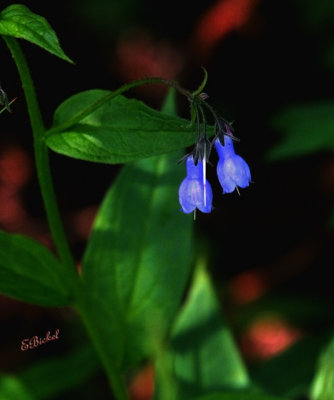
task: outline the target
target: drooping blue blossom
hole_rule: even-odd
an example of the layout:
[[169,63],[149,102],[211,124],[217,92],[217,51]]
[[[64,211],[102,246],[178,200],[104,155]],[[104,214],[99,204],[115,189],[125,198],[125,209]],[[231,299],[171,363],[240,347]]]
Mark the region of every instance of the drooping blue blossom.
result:
[[218,153],[219,159],[217,166],[217,173],[219,181],[223,189],[223,193],[230,193],[237,189],[238,191],[238,187],[243,188],[247,187],[251,181],[251,175],[250,170],[248,165],[243,158],[236,154],[234,150],[233,141],[231,137],[227,135],[224,135],[224,144],[221,143],[220,139],[217,138],[215,141],[215,146]]
[[183,212],[188,214],[198,209],[204,213],[210,213],[212,209],[212,189],[210,184],[205,177],[205,161],[203,162],[200,158],[195,166],[193,155],[189,155],[186,161],[187,176],[182,182],[179,188],[179,200]]

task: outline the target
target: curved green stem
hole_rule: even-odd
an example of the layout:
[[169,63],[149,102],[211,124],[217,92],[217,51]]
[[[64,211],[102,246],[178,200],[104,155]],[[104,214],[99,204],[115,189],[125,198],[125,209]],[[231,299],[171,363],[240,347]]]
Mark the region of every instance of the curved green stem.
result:
[[200,95],[206,85],[208,77],[208,74],[206,69],[203,66],[201,67],[204,73],[204,77],[202,82],[198,88],[197,90],[192,93],[193,97]]
[[54,127],[47,131],[47,136],[51,135],[55,133],[64,131],[77,123],[93,112],[104,104],[109,101],[113,98],[133,88],[141,85],[150,84],[154,84],[154,83],[167,85],[174,88],[183,95],[190,99],[192,98],[192,94],[183,88],[175,81],[168,80],[160,77],[149,77],[143,79],[137,80],[124,85],[112,92],[102,98],[73,117],[66,121]]
[[52,179],[50,167],[48,149],[44,142],[45,129],[40,110],[34,86],[28,65],[24,55],[17,40],[8,36],[3,36],[16,64],[25,94],[32,131],[33,131],[35,160],[38,178],[50,229],[61,260],[72,268],[75,273],[75,265],[69,247],[61,220],[55,195]]

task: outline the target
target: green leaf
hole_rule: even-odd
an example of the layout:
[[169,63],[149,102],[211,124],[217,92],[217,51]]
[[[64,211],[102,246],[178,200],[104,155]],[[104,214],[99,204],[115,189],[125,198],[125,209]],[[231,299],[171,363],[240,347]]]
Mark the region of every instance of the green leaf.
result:
[[323,353],[320,359],[319,365],[312,384],[311,395],[312,400],[334,400],[334,340],[333,338],[326,350]]
[[[140,101],[119,95],[104,103],[98,108],[80,121],[64,131],[51,133],[63,124],[79,115],[85,109],[90,107],[112,92],[102,90],[89,90],[75,95],[68,99],[57,108],[54,117],[54,123],[46,140],[47,145],[54,151],[71,157],[89,161],[107,163],[124,163],[170,152],[195,144],[196,137],[194,127],[189,127],[189,122],[181,118],[156,111],[146,105]],[[209,134],[213,134],[213,127],[209,129]]]
[[0,378],[0,399],[3,400],[34,400],[34,399],[29,392],[25,386],[16,378],[12,376],[2,375]]
[[14,4],[9,6],[0,13],[0,35],[10,36],[15,38],[24,39],[65,60],[72,63],[71,59],[65,54],[61,48],[56,34],[49,24],[46,19],[30,11],[26,6],[19,4]]
[[188,298],[176,321],[172,334],[172,347],[171,351],[172,363],[179,389],[179,398],[184,400],[193,399],[197,396],[209,394],[221,389],[241,389],[249,386],[250,382],[245,368],[230,332],[220,313],[218,302],[209,278],[201,262],[197,268]]
[[83,262],[83,277],[86,303],[84,313],[89,318],[94,318],[93,336],[98,335],[102,338],[104,354],[112,359],[115,366],[122,364],[126,367],[151,353],[157,339],[165,334],[179,306],[189,273],[189,264],[191,257],[191,241],[192,219],[180,212],[177,195],[178,187],[184,176],[184,169],[175,163],[182,155],[178,153],[173,156],[161,156],[126,165],[107,194],[99,211]]
[[48,359],[40,361],[20,373],[20,379],[24,384],[39,400],[46,399],[59,395],[78,386],[82,386],[100,369],[101,365],[97,357],[94,349],[90,346],[85,346],[69,355],[65,356]]
[[0,292],[16,299],[30,303],[48,306],[60,306],[69,304],[72,284],[66,270],[46,248],[37,242],[25,236],[5,233],[0,231]]
[[177,116],[176,101],[176,91],[174,88],[170,88],[169,90],[162,106],[162,112],[167,115],[173,116],[173,117]]
[[281,142],[272,148],[267,155],[268,160],[277,160],[299,156],[322,150],[334,151],[334,102],[320,103],[312,105],[303,105],[291,107],[281,112],[273,119],[272,124],[275,129],[283,134]]

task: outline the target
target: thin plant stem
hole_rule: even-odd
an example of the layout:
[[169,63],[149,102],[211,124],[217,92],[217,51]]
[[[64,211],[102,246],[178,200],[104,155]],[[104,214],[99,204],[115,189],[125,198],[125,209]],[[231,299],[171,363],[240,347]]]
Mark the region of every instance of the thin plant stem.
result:
[[198,107],[201,113],[203,123],[204,127],[204,137],[206,140],[207,134],[206,129],[207,123],[205,115],[205,113],[204,113],[202,108],[200,104]]
[[201,103],[203,105],[209,109],[209,110],[212,114],[215,120],[218,121],[219,119],[216,112],[215,111],[211,105],[206,102],[207,101],[202,100]]
[[197,105],[194,102],[194,107],[196,115],[196,130],[197,138],[197,142],[199,142],[200,138],[200,129],[201,127],[199,118],[199,114]]
[[[26,59],[16,39],[9,37],[3,37],[15,61],[22,83],[26,99],[34,140],[34,148],[36,167],[42,195],[51,232],[57,248],[61,261],[73,267],[72,270],[76,274],[75,266],[64,231],[56,201],[52,180],[48,154],[48,149],[44,141],[45,135],[45,129],[37,99],[35,89]],[[94,329],[94,324],[89,322],[89,317],[87,313],[82,311],[80,304],[76,304],[79,310],[86,326],[99,352],[106,369],[110,384],[113,392],[118,400],[127,400],[128,398],[125,386],[120,375],[115,372],[111,365],[110,360],[106,360],[103,351],[103,345]]]
[[70,267],[75,272],[75,266],[65,234],[58,207],[55,195],[50,167],[48,149],[44,142],[45,129],[40,110],[33,82],[27,62],[18,42],[16,39],[8,36],[3,37],[11,53],[19,73],[25,95],[31,125],[33,133],[34,145],[34,152],[37,174],[48,222],[60,259]]

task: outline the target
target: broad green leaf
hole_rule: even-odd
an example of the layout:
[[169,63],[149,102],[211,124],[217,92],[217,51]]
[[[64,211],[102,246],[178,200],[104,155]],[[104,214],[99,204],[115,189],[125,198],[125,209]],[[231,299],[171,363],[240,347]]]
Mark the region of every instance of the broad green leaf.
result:
[[320,359],[319,365],[316,374],[312,383],[311,396],[312,400],[334,400],[334,338],[332,340],[327,348],[323,353]]
[[334,102],[327,103],[320,103],[312,105],[299,106],[291,107],[279,113],[273,120],[272,124],[275,129],[283,134],[281,142],[272,148],[267,155],[268,160],[276,160],[294,157],[312,153],[321,150],[334,151]]
[[172,156],[161,156],[126,165],[107,194],[99,211],[83,262],[83,277],[86,301],[86,311],[94,321],[94,328],[103,337],[104,347],[103,351],[113,357],[115,365],[121,363],[126,366],[151,353],[157,339],[165,334],[178,308],[189,273],[189,264],[191,257],[191,236],[192,220],[180,212],[177,195],[179,185],[185,174],[184,167],[175,164],[182,154]]
[[39,400],[47,399],[55,396],[79,386],[83,386],[100,368],[101,365],[97,357],[95,350],[90,346],[86,346],[69,355],[65,356],[48,359],[40,361],[21,372],[19,376],[24,385]]
[[225,392],[211,394],[206,396],[193,398],[196,400],[288,400],[284,398],[279,397],[281,398],[276,397],[266,394],[259,393],[255,391],[249,392],[243,391],[227,392],[223,391]]
[[12,376],[2,375],[0,378],[0,400],[34,400],[34,398],[28,390],[22,383],[20,380]]
[[220,314],[219,305],[209,278],[205,271],[201,261],[197,269],[187,300],[177,319],[172,332],[172,342],[171,357],[175,378],[178,383],[179,398],[185,400],[192,400],[197,396],[213,393],[221,389],[240,389],[248,387],[250,383],[246,370],[229,329]]
[[46,248],[32,239],[21,235],[10,234],[0,231],[0,292],[15,299],[35,304],[50,306],[60,306],[69,304],[70,300],[72,284],[66,270]]
[[[105,163],[124,163],[170,152],[192,145],[196,141],[195,128],[189,126],[189,121],[154,110],[140,101],[119,95],[106,102],[79,122],[64,131],[56,132],[57,128],[68,121],[73,119],[85,110],[112,92],[101,90],[91,90],[74,95],[68,99],[57,108],[54,117],[54,122],[46,141],[47,145],[54,151],[71,157],[89,161]],[[213,129],[209,128],[209,134],[213,134]]]
[[0,14],[0,35],[5,35],[20,39],[24,39],[65,60],[69,62],[73,62],[66,55],[61,48],[56,34],[45,18],[32,12],[25,6],[21,4],[13,4],[4,9]]

